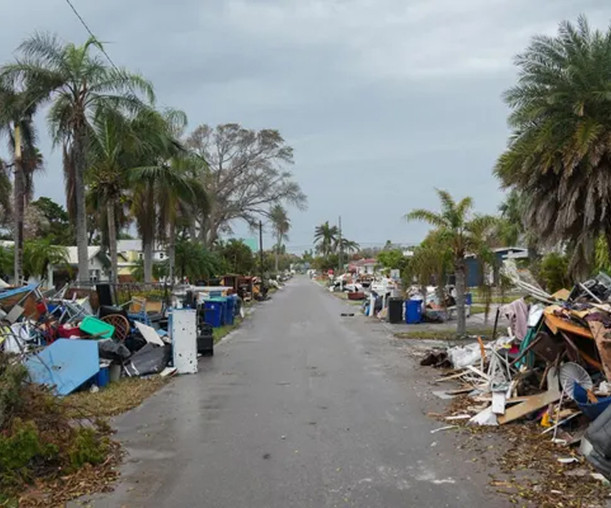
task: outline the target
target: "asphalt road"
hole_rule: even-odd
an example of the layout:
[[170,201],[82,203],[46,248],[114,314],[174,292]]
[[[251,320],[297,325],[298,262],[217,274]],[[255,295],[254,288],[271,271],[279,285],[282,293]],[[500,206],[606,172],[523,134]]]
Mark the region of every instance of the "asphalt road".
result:
[[426,417],[418,386],[423,386],[409,359],[399,356],[383,326],[360,316],[342,318],[341,313],[354,310],[310,281],[299,277],[261,306],[245,324],[218,347],[214,358],[200,360],[200,374],[181,377],[141,406],[117,419],[116,426],[129,454],[115,493],[94,498],[94,506],[125,507],[314,507],[505,506],[505,502],[493,496],[486,487],[486,478],[455,447],[455,437],[449,432],[430,433],[441,424]]

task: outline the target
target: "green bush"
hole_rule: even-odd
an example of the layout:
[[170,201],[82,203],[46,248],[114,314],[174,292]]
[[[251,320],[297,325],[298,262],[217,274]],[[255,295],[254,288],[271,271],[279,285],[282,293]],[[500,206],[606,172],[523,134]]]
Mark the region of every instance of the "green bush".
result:
[[3,491],[19,488],[33,479],[35,467],[41,463],[57,460],[59,450],[55,445],[42,442],[38,429],[33,421],[24,422],[17,417],[13,422],[11,430],[7,435],[0,434],[0,487]]
[[20,363],[12,362],[12,357],[6,354],[0,354],[0,430],[4,424],[10,417],[17,407],[21,405],[23,401],[20,395],[23,384],[27,377],[27,369]]
[[571,284],[568,269],[568,260],[566,256],[556,253],[550,253],[542,258],[539,270],[539,277],[543,285],[547,292],[553,293],[563,288],[568,288]]
[[75,431],[76,435],[72,444],[68,452],[70,467],[73,471],[79,469],[86,464],[97,465],[104,461],[107,455],[109,446],[107,439],[101,436],[91,428],[81,428]]
[[48,388],[28,382],[26,369],[12,357],[0,352],[0,506],[14,505],[21,492],[35,480],[53,479],[59,474],[71,473],[75,472],[86,464],[96,465],[104,462],[110,452],[111,442],[108,436],[108,426],[93,421],[93,427],[83,427],[75,425],[65,406],[51,392]]

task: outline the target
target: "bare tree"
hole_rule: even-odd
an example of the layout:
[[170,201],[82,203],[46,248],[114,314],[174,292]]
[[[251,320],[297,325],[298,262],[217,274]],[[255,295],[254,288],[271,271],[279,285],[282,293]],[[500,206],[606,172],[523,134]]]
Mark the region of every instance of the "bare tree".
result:
[[221,232],[231,232],[231,222],[242,219],[254,227],[258,216],[269,216],[270,205],[283,202],[302,208],[306,207],[306,197],[285,167],[293,163],[293,150],[285,141],[277,130],[264,129],[259,131],[246,129],[237,124],[224,124],[214,128],[204,125],[198,126],[186,141],[186,146],[206,161],[208,166],[204,177],[204,184],[210,199],[208,213],[196,213],[194,219],[199,232],[200,240],[209,245],[216,241]]

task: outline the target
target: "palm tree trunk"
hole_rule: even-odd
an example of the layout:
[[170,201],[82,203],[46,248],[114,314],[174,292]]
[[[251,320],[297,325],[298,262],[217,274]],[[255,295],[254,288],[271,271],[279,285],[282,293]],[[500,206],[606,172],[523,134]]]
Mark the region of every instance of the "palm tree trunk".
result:
[[111,263],[111,273],[110,282],[115,285],[118,281],[118,264],[117,241],[117,234],[115,214],[115,204],[111,199],[106,203],[107,211],[108,234]]
[[168,252],[168,259],[169,267],[168,271],[170,282],[170,286],[173,287],[175,278],[175,260],[176,254],[175,221],[170,219],[169,229]]
[[153,278],[153,240],[150,238],[143,238],[142,242],[143,244],[144,282],[147,283],[151,283]]
[[149,183],[146,193],[146,201],[147,199],[146,212],[149,215],[145,223],[142,233],[142,238],[144,261],[143,259],[144,269],[144,283],[151,283],[153,280],[153,246],[155,238],[156,209],[154,188],[152,184]]
[[466,278],[466,268],[464,258],[460,258],[455,261],[456,292],[457,320],[457,332],[459,336],[464,336],[466,332],[465,298]]
[[195,241],[197,240],[196,223],[195,217],[191,217],[189,221],[189,225],[188,227],[190,240],[194,242]]
[[437,297],[440,308],[445,308],[444,287],[445,286],[442,273],[438,273],[440,274],[437,274],[437,278],[436,283],[437,283],[436,292]]
[[275,272],[277,275],[279,268],[279,256],[281,244],[279,239],[276,245],[275,252]]
[[21,148],[21,135],[19,126],[15,126],[14,132],[15,142],[15,168],[14,191],[14,285],[18,286],[22,284],[23,274],[24,212],[24,195],[25,187]]
[[75,132],[74,146],[75,184],[76,224],[76,237],[78,261],[78,283],[89,283],[89,271],[87,229],[87,221],[85,203],[85,186],[84,181],[85,159],[85,134],[82,127]]

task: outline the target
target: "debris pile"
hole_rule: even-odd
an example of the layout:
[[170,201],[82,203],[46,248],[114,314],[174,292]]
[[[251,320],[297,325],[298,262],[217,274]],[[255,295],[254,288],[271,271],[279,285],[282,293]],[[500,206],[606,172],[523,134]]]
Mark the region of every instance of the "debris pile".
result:
[[514,272],[514,283],[528,292],[528,296],[503,307],[501,311],[511,323],[506,335],[488,343],[479,338],[477,342],[428,352],[420,364],[453,369],[437,381],[453,380],[462,383],[458,390],[434,392],[437,396],[448,399],[464,394],[469,402],[456,420],[472,425],[504,425],[516,422],[537,422],[542,435],[549,436],[553,443],[563,446],[576,446],[582,442],[581,451],[603,476],[611,476],[611,278],[602,273],[592,279],[576,285],[571,291],[563,290],[550,295],[530,282],[525,282]]
[[107,284],[98,286],[94,292],[84,298],[68,297],[68,286],[57,292],[44,293],[37,284],[0,291],[0,352],[16,355],[27,370],[31,381],[51,388],[55,395],[64,396],[77,390],[88,389],[95,391],[124,376],[134,377],[158,374],[166,375],[197,372],[197,354],[213,354],[213,327],[232,323],[241,306],[237,295],[227,295],[227,288],[208,287],[202,288],[190,287],[182,299],[175,296],[171,307],[157,301],[152,307],[146,299],[134,297],[125,305],[117,306]]

